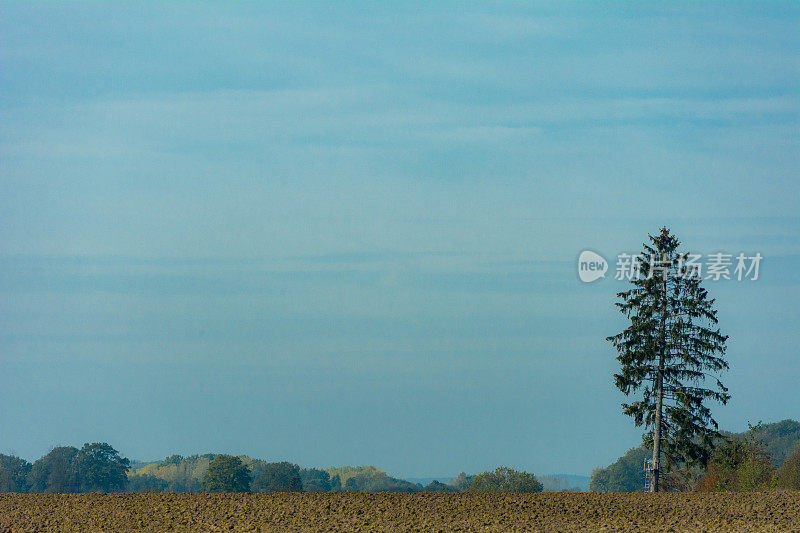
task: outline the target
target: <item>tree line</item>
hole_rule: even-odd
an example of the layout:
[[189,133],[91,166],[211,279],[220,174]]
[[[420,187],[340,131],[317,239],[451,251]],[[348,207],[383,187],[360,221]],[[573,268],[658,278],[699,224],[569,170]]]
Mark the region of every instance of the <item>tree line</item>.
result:
[[85,443],[81,449],[70,446],[61,446],[54,448],[47,454],[32,464],[16,456],[0,454],[0,492],[63,493],[90,492],[119,492],[126,489],[128,481],[127,473],[131,463],[107,443]]
[[425,486],[390,477],[378,469],[371,475],[356,474],[346,477],[343,485],[340,473],[333,474],[321,469],[302,469],[289,462],[267,463],[256,477],[239,457],[219,455],[211,461],[202,482],[202,492],[338,492],[342,491],[363,492],[465,492],[488,493],[513,492],[541,492],[543,487],[534,474],[505,467],[499,467],[494,470],[471,476],[462,473],[451,483],[445,484],[435,480]]
[[131,469],[131,462],[107,443],[87,443],[80,449],[70,446],[58,446],[32,464],[17,456],[0,454],[0,492],[34,493],[123,492],[427,492],[541,492],[544,487],[534,474],[505,467],[475,475],[461,474],[447,483],[433,481],[425,486],[390,476],[376,467],[344,467],[327,469],[303,468],[289,462],[268,462],[243,456],[212,454],[187,456],[172,455],[159,462],[139,465],[136,469]]
[[[662,491],[760,491],[781,489],[800,490],[800,423],[792,420],[785,420],[780,422],[764,425],[760,423],[741,434],[723,434],[717,440],[706,464],[677,463],[663,473]],[[644,475],[643,464],[651,455],[650,446],[634,447],[608,467],[596,469],[591,475],[590,490],[600,492],[634,492],[643,490]]]

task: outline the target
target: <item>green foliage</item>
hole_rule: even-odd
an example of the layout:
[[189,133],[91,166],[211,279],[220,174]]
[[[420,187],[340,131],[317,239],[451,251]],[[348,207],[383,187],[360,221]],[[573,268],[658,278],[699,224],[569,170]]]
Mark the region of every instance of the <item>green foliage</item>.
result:
[[165,459],[157,463],[157,467],[161,467],[169,465],[178,465],[184,460],[183,456],[178,454],[174,454],[165,458]]
[[303,492],[303,484],[300,475],[300,468],[295,464],[287,462],[277,462],[275,463],[267,463],[263,468],[263,472],[254,480],[252,488],[253,492]]
[[79,492],[81,487],[79,482],[76,462],[79,450],[71,446],[62,446],[54,448],[47,454],[34,462],[28,475],[29,492],[42,493],[70,493]]
[[[660,417],[659,427],[661,451],[667,460],[667,466],[679,464],[705,464],[719,435],[717,422],[713,419],[707,401],[727,402],[731,395],[715,375],[729,368],[724,356],[727,338],[717,327],[717,313],[700,277],[692,275],[687,265],[688,254],[678,252],[679,241],[666,227],[656,236],[649,236],[651,244],[644,244],[643,253],[634,258],[642,275],[631,280],[633,289],[618,293],[619,302],[615,304],[631,324],[622,332],[607,338],[617,349],[620,372],[614,375],[615,386],[626,395],[637,394],[638,400],[623,404],[623,412],[633,418],[635,425],[648,427],[647,439],[652,443],[656,420]],[[659,392],[663,392],[663,409],[658,410]]]
[[434,480],[423,488],[423,492],[448,493],[456,493],[460,491],[457,488],[451,485],[442,483],[438,481]]
[[795,490],[800,490],[800,444],[798,444],[785,460],[778,472],[777,477],[777,483],[780,487]]
[[[289,465],[293,471],[295,467],[300,478],[300,485],[304,491],[324,492],[335,492],[345,490],[368,492],[417,492],[422,490],[422,486],[389,476],[383,471],[373,466],[347,466],[325,470],[317,469],[302,469],[290,463],[272,463],[240,456],[242,463],[249,468],[255,481],[251,487],[252,491],[298,490],[297,482],[287,482],[287,472],[281,474],[279,465]],[[160,461],[148,464],[130,473],[129,477],[132,487],[140,487],[158,489],[152,480],[136,480],[140,476],[153,476],[167,482],[168,486],[164,491],[175,492],[196,492],[201,490],[203,477],[208,469],[209,457],[214,458],[213,453],[186,457],[172,456]],[[268,471],[272,471],[274,481],[283,478],[282,482],[267,481],[269,476],[264,477],[263,484],[259,480]],[[349,485],[345,486],[351,478]]]
[[461,472],[456,478],[449,480],[448,484],[452,486],[461,492],[467,491],[472,483],[473,476],[465,474],[465,472]]
[[192,492],[199,492],[202,487],[202,480],[215,454],[185,456],[179,460],[177,458],[182,456],[174,455],[166,458],[165,460],[149,464],[133,472],[129,476],[130,481],[139,476],[151,475],[164,481],[168,484],[164,492],[175,492],[179,493]]
[[151,474],[139,475],[129,476],[127,489],[129,492],[140,493],[157,493],[168,492],[169,483]]
[[16,456],[0,454],[0,492],[7,493],[5,492],[22,493],[27,492],[28,488],[28,482],[27,478],[32,466],[29,462]]
[[402,492],[411,493],[421,491],[421,486],[411,482],[393,477],[384,474],[383,476],[363,477],[350,478],[357,480],[357,487],[360,492]]
[[80,487],[83,492],[115,492],[122,491],[126,488],[127,480],[127,473],[129,466],[129,460],[123,457],[112,447],[106,443],[86,443],[76,456],[75,461]]
[[413,483],[389,476],[383,471],[376,467],[372,466],[360,466],[356,467],[348,466],[328,469],[327,472],[334,477],[338,476],[342,485],[345,490],[363,492],[417,492],[421,490],[421,487]]
[[384,471],[374,466],[359,466],[355,467],[351,466],[341,466],[343,467],[330,468],[325,471],[332,477],[338,475],[343,486],[350,477],[371,477],[383,475],[386,475]]
[[250,490],[251,478],[251,473],[239,457],[227,455],[217,455],[209,464],[202,481],[202,492],[247,492]]
[[332,488],[330,475],[324,470],[312,468],[300,470],[300,476],[303,489],[306,492],[330,492]]
[[643,446],[636,448],[629,449],[622,457],[607,467],[596,469],[592,472],[589,489],[594,492],[640,492],[643,488],[643,466],[645,459],[652,457],[652,451]]
[[[800,447],[800,424],[792,419],[770,424],[759,424],[742,433],[722,432],[726,436],[717,439],[714,445],[721,448],[712,455],[718,464],[705,468],[678,464],[663,478],[666,486],[675,490],[739,490],[740,479],[747,486],[759,485],[758,479],[768,477],[762,471],[758,461],[752,462],[735,475],[735,480],[725,477],[721,469],[738,470],[746,454],[748,440],[758,442],[759,455],[772,456],[772,465],[777,466],[783,463],[788,450],[795,446]],[[645,446],[630,450],[614,463],[605,468],[598,468],[592,474],[590,490],[600,492],[631,492],[643,490],[643,460],[652,457],[652,451]],[[779,455],[779,461],[772,454],[774,449]],[[770,484],[761,483],[762,487]],[[717,487],[719,481],[721,489]],[[713,482],[708,480],[715,478]]]
[[473,477],[472,482],[469,488],[469,492],[484,493],[498,493],[502,492],[515,493],[533,493],[542,491],[543,487],[534,474],[505,467],[499,467],[492,471],[486,472]]
[[366,492],[418,492],[422,489],[419,485],[403,480],[389,476],[384,473],[380,474],[366,475],[361,475],[350,477],[346,480],[344,488],[349,491]]
[[56,447],[47,454],[33,463],[27,476],[27,483],[30,492],[62,493],[85,492],[118,492],[126,489],[128,478],[129,460],[123,457],[107,443],[86,443],[80,450],[70,446]]
[[777,479],[775,470],[771,462],[771,458],[758,438],[761,423],[751,429],[742,437],[725,439],[723,443],[717,446],[707,466],[705,475],[698,484],[698,490],[705,491],[758,491],[769,490],[775,487]]

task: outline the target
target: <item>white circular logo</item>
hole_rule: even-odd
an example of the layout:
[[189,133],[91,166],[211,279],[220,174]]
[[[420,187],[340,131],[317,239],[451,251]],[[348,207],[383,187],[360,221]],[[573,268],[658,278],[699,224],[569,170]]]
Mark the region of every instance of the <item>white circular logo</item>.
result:
[[589,283],[605,277],[605,274],[608,269],[608,263],[602,256],[590,250],[586,250],[580,253],[578,260],[578,273],[579,277],[582,282]]

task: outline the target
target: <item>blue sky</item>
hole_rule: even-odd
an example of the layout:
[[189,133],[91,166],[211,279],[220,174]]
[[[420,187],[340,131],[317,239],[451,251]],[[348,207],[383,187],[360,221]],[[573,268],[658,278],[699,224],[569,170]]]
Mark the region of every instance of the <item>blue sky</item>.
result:
[[625,325],[612,306],[621,284],[609,278],[587,286],[577,281],[576,258],[587,247],[610,257],[637,249],[648,233],[668,224],[691,251],[764,254],[759,281],[710,283],[729,342],[730,405],[715,410],[723,427],[741,431],[748,421],[800,418],[797,312],[800,295],[800,186],[800,7],[792,3],[341,3],[258,3],[0,3],[0,343],[0,451],[35,459],[55,444],[106,440],[130,457],[150,460],[174,453],[228,452],[315,466],[375,464],[399,476],[442,476],[506,465],[533,471],[587,474],[638,443],[640,433],[619,410],[623,398],[612,386],[615,353],[603,339]]

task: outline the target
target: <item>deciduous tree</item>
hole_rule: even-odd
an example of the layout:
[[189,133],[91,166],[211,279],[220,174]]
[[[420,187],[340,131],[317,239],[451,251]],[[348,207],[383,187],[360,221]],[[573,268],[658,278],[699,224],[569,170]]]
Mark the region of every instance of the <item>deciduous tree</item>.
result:
[[39,493],[71,493],[80,491],[80,484],[78,478],[76,460],[79,450],[71,446],[60,446],[54,448],[44,456],[34,462],[28,476],[29,491]]
[[217,455],[209,464],[208,469],[203,478],[202,485],[202,492],[246,492],[250,491],[251,479],[251,474],[249,470],[238,457],[227,455]]
[[31,469],[31,464],[27,461],[13,455],[8,455],[0,454],[0,492],[9,492],[22,493],[27,492],[28,486],[27,477]]
[[85,443],[76,456],[76,468],[81,490],[85,492],[117,492],[125,490],[127,482],[127,474],[130,464],[129,460],[121,456],[118,451],[106,443]]
[[264,469],[260,476],[253,482],[253,492],[303,492],[303,486],[300,474],[300,469],[298,465],[287,462],[276,462],[265,465]]
[[469,492],[486,493],[512,492],[525,493],[541,492],[543,487],[534,474],[522,471],[518,471],[507,467],[499,467],[492,471],[486,472],[473,477],[472,482],[469,488]]

